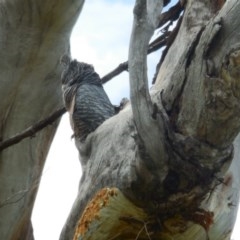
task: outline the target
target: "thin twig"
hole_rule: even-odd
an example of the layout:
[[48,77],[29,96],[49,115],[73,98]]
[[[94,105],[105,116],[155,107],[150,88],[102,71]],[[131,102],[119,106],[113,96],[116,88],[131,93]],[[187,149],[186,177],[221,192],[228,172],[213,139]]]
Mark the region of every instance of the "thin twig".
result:
[[44,119],[29,127],[20,133],[13,136],[4,141],[0,142],[0,151],[9,147],[15,144],[28,137],[33,137],[36,133],[44,128],[48,125],[51,124],[64,114],[66,111],[65,107],[62,107],[53,113],[48,117]]

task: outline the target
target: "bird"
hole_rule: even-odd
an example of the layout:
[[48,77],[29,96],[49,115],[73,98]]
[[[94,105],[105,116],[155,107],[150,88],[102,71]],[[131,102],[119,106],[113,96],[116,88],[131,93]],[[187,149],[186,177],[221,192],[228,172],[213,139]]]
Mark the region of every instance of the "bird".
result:
[[62,86],[63,99],[66,110],[70,113],[70,121],[72,128],[74,132],[74,137],[79,139],[80,142],[84,142],[89,134],[92,132],[106,120],[114,115],[115,115],[115,108],[111,103],[106,93],[103,88],[100,77],[95,71],[93,66],[87,63],[81,62],[76,61],[78,60],[73,60],[67,55],[63,55],[60,61],[63,66],[63,71],[61,76]]

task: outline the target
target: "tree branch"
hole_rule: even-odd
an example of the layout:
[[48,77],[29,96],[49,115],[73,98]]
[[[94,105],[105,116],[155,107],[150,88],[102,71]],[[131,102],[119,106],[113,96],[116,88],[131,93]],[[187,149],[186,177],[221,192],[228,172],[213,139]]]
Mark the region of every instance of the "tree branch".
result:
[[160,135],[164,132],[162,122],[157,119],[153,118],[154,109],[149,92],[147,76],[147,64],[146,62],[148,45],[149,41],[157,26],[160,18],[163,5],[163,1],[147,1],[137,0],[134,9],[134,21],[129,50],[129,64],[130,86],[131,99],[133,116],[138,132],[140,138],[144,146],[145,150],[150,156],[156,167],[164,163],[159,159],[160,155],[165,160],[165,149],[163,137]]
[[107,74],[101,79],[102,83],[103,84],[104,84],[121,73],[124,71],[128,70],[128,61],[124,62],[120,64],[119,65],[118,67],[113,70],[109,73]]
[[173,21],[177,20],[180,16],[180,15],[184,9],[181,3],[179,1],[177,4],[172,7],[167,11],[163,13],[162,14],[157,28],[159,28],[163,26],[163,25],[169,21]]
[[20,133],[13,136],[4,141],[0,142],[0,151],[18,143],[24,139],[28,137],[33,137],[36,133],[44,128],[48,125],[51,124],[64,114],[66,111],[65,107],[59,109],[53,113],[48,117],[45,119],[40,121],[26,129]]

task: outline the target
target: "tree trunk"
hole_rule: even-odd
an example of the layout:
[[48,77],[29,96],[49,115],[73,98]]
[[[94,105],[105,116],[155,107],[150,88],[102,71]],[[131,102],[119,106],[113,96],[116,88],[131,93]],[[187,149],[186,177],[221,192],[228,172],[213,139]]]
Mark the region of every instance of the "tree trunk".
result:
[[149,95],[147,83],[146,60],[148,42],[161,17],[162,1],[137,0],[134,10],[134,21],[129,53],[129,67],[131,91],[131,102],[120,113],[106,121],[90,134],[84,143],[75,140],[80,153],[83,173],[79,188],[79,192],[61,235],[61,240],[129,239],[184,239],[199,240],[206,239],[217,240],[230,239],[236,216],[239,194],[238,188],[240,181],[239,176],[240,138],[236,138],[240,129],[239,115],[240,49],[239,35],[240,27],[240,2],[236,0],[228,1],[223,5],[223,1],[195,0],[181,1],[185,8],[180,27],[161,65],[156,82]]
[[[33,1],[16,0],[12,1],[0,1],[0,50],[1,54],[0,65],[0,94],[2,98],[0,105],[0,140],[3,141],[22,131],[40,120],[45,118],[61,106],[62,107],[60,76],[62,70],[59,64],[59,60],[62,54],[69,53],[69,39],[72,28],[78,16],[83,4],[84,0],[72,1],[62,0],[58,1],[54,0],[37,0]],[[15,145],[5,149],[0,152],[0,233],[1,239],[8,240],[24,239],[28,240],[33,239],[33,233],[30,218],[40,179],[44,163],[55,132],[59,123],[54,123],[32,137],[26,139]]]

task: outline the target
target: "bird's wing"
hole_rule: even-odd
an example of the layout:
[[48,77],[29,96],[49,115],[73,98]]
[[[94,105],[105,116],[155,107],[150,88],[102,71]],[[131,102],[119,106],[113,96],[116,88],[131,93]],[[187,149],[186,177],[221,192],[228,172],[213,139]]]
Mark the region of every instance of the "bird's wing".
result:
[[78,135],[82,138],[83,135],[87,135],[93,131],[107,119],[115,114],[114,108],[104,90],[103,87],[90,84],[84,84],[79,86],[76,92],[75,99],[75,103],[73,112],[72,116],[74,124],[74,129]]

